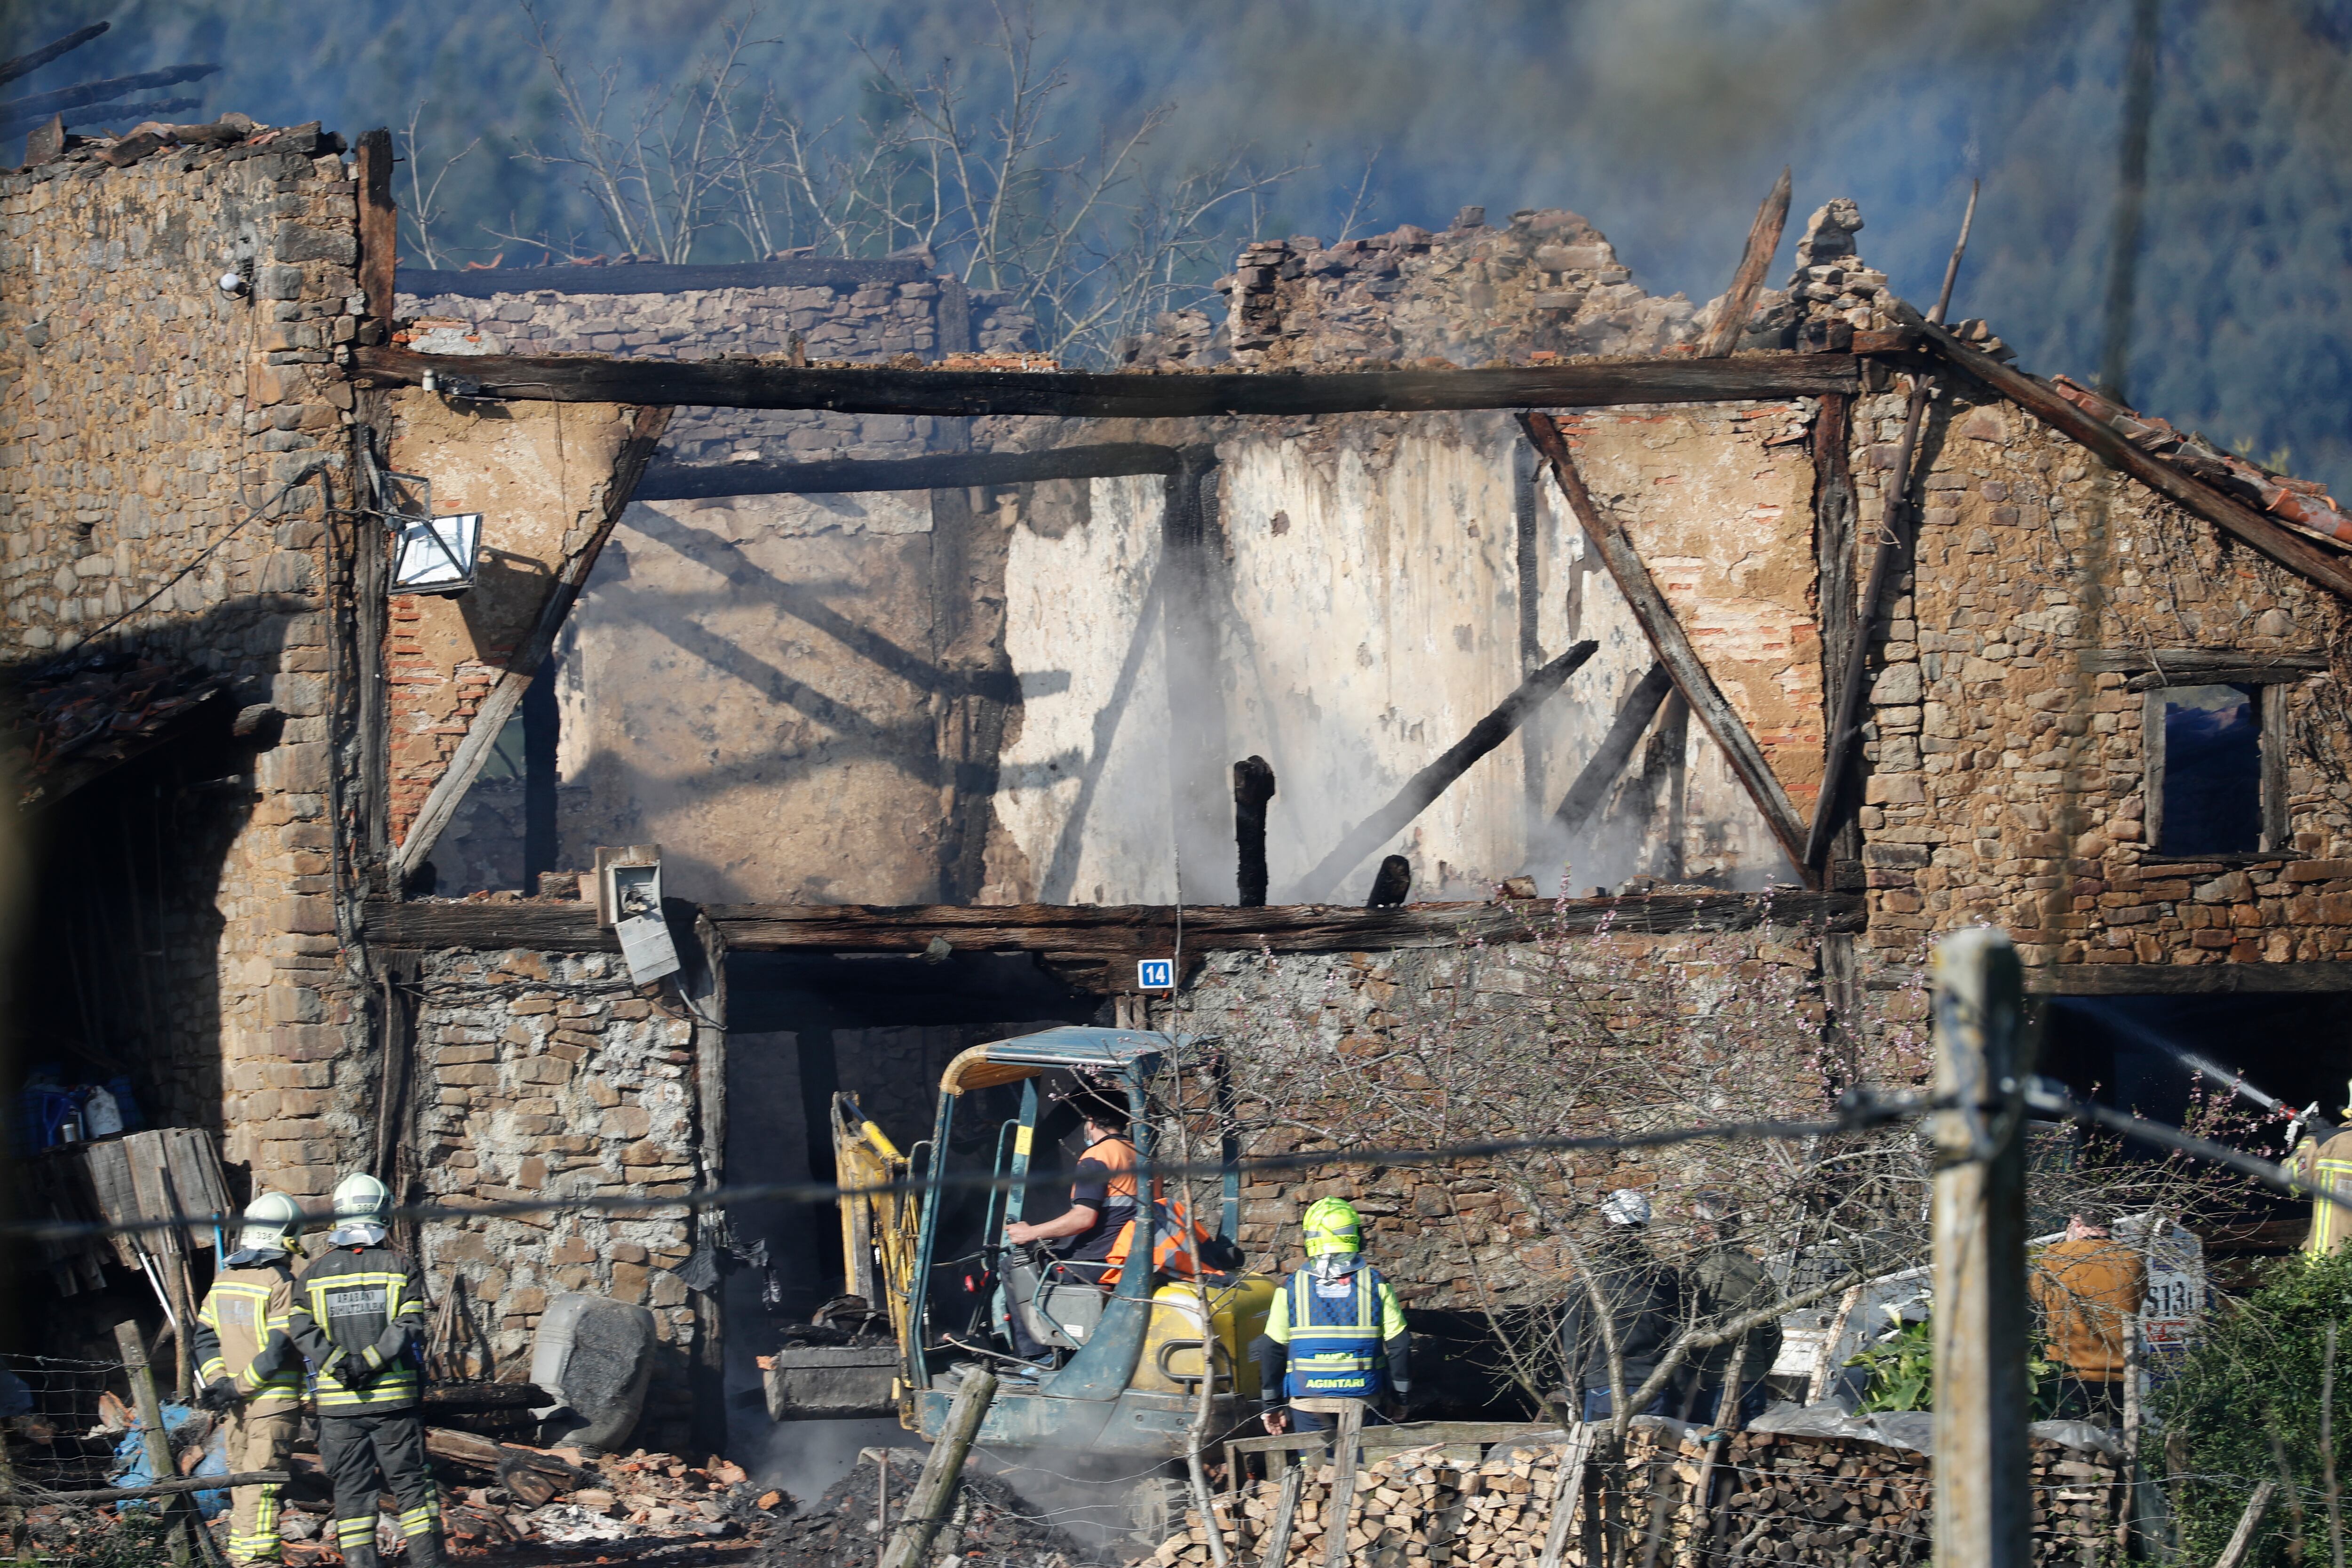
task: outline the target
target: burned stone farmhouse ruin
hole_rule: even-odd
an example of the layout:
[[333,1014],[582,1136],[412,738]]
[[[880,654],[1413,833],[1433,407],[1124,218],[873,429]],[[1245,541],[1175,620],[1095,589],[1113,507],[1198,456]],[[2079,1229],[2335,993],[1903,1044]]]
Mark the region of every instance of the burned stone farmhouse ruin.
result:
[[[846,1089],[898,1139],[922,1137],[941,1066],[969,1045],[1056,1022],[1184,1023],[1243,1055],[1272,1017],[1377,1035],[1410,992],[1453,985],[1460,952],[1566,930],[1606,961],[1790,977],[1830,1031],[1904,1000],[1928,938],[1984,921],[2012,931],[2046,1009],[2049,1061],[2085,1090],[2162,1089],[2129,1037],[2131,1009],[2236,999],[2242,1064],[2294,1103],[2340,1089],[2352,1040],[2352,810],[2342,637],[2352,530],[2326,495],[2074,384],[2025,374],[1985,322],[1927,323],[1867,262],[1853,203],[1812,214],[1786,282],[1703,302],[1648,296],[1586,218],[1541,210],[1347,240],[1264,238],[1236,258],[1223,317],[1171,315],[1108,372],[1053,365],[1015,311],[921,258],[417,271],[394,256],[388,142],[306,126],[135,144],[70,138],[0,185],[0,506],[26,932],[14,995],[34,1049],[131,1086],[156,1122],[218,1130],[232,1186],[321,1195],[347,1168],[453,1203],[829,1178],[824,1108]],[[585,1289],[650,1307],[671,1362],[648,1406],[656,1445],[718,1430],[760,1344],[759,1272],[709,1268],[717,1243],[763,1244],[798,1311],[840,1289],[827,1215],[781,1203],[738,1214],[491,1216],[417,1237],[428,1270],[465,1267],[482,1358],[520,1354],[551,1292]],[[1563,1267],[1519,1230],[1396,1172],[1370,1193],[1416,1310],[1472,1307],[1462,1254],[1524,1285]],[[676,978],[636,985],[592,873],[656,846]],[[1304,1182],[1247,1189],[1240,1237],[1257,1263],[1280,1264]],[[1402,857],[1411,890],[1364,908],[1385,857]],[[1139,992],[1137,961],[1176,958],[1176,992]],[[88,1288],[64,1244],[38,1289]]]

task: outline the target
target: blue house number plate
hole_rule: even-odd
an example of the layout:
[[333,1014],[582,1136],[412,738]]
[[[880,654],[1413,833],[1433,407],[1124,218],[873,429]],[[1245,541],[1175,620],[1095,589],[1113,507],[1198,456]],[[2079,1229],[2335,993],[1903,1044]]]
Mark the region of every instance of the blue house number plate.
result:
[[1173,990],[1175,982],[1172,959],[1149,959],[1138,961],[1137,984],[1139,990]]

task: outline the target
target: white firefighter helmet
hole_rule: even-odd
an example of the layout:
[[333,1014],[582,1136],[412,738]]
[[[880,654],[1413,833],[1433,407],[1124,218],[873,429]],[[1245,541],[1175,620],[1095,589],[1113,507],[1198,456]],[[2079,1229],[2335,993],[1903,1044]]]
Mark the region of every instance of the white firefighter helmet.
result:
[[332,1206],[334,1227],[328,1239],[333,1246],[373,1246],[382,1241],[386,1234],[385,1216],[392,1205],[392,1194],[385,1184],[367,1173],[355,1173],[344,1178],[334,1190]]
[[303,1227],[305,1217],[301,1205],[292,1197],[282,1193],[269,1192],[262,1194],[244,1209],[237,1250],[241,1253],[288,1252]]
[[1645,1226],[1652,1219],[1652,1207],[1643,1194],[1633,1189],[1619,1189],[1610,1194],[1600,1205],[1600,1211],[1610,1223],[1621,1226]]

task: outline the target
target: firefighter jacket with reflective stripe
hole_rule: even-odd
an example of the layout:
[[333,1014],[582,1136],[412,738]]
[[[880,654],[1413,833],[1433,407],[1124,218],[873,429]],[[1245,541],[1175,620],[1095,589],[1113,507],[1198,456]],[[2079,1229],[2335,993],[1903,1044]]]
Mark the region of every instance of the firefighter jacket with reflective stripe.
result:
[[289,1317],[294,1291],[291,1266],[282,1258],[219,1271],[199,1310],[192,1343],[200,1384],[228,1379],[248,1400],[248,1413],[262,1415],[299,1405],[301,1397],[301,1365],[290,1344]]
[[1272,1305],[1265,1336],[1287,1351],[1284,1391],[1288,1397],[1379,1397],[1386,1386],[1384,1344],[1405,1334],[1406,1324],[1393,1290],[1370,1264],[1360,1264],[1348,1275],[1318,1279],[1310,1268],[1294,1272]]
[[384,1247],[342,1247],[323,1253],[310,1265],[297,1285],[290,1317],[291,1337],[312,1366],[319,1413],[323,1416],[388,1411],[415,1405],[421,1396],[417,1358],[427,1310],[419,1270],[404,1255]]
[[[2306,1138],[2297,1150],[2294,1163],[2295,1174],[2309,1185],[2352,1202],[2352,1131],[2339,1131],[2322,1143]],[[2352,1237],[2352,1213],[2325,1196],[2314,1195],[2311,1226],[2303,1247],[2307,1256],[2319,1257],[2342,1249]]]

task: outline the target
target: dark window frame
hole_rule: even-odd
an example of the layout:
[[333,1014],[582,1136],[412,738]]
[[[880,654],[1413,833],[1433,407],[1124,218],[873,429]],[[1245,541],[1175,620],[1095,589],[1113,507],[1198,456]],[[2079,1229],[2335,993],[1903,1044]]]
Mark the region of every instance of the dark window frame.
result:
[[[2289,738],[2285,691],[2308,677],[2306,670],[2250,666],[2246,668],[2188,669],[2168,679],[2161,671],[2140,676],[2128,683],[2143,695],[2142,728],[2145,860],[2148,862],[2237,863],[2294,858],[2286,761]],[[2250,853],[2199,854],[2167,852],[2162,847],[2166,765],[2166,692],[2173,688],[2227,685],[2253,688],[2260,768],[2258,849]]]

